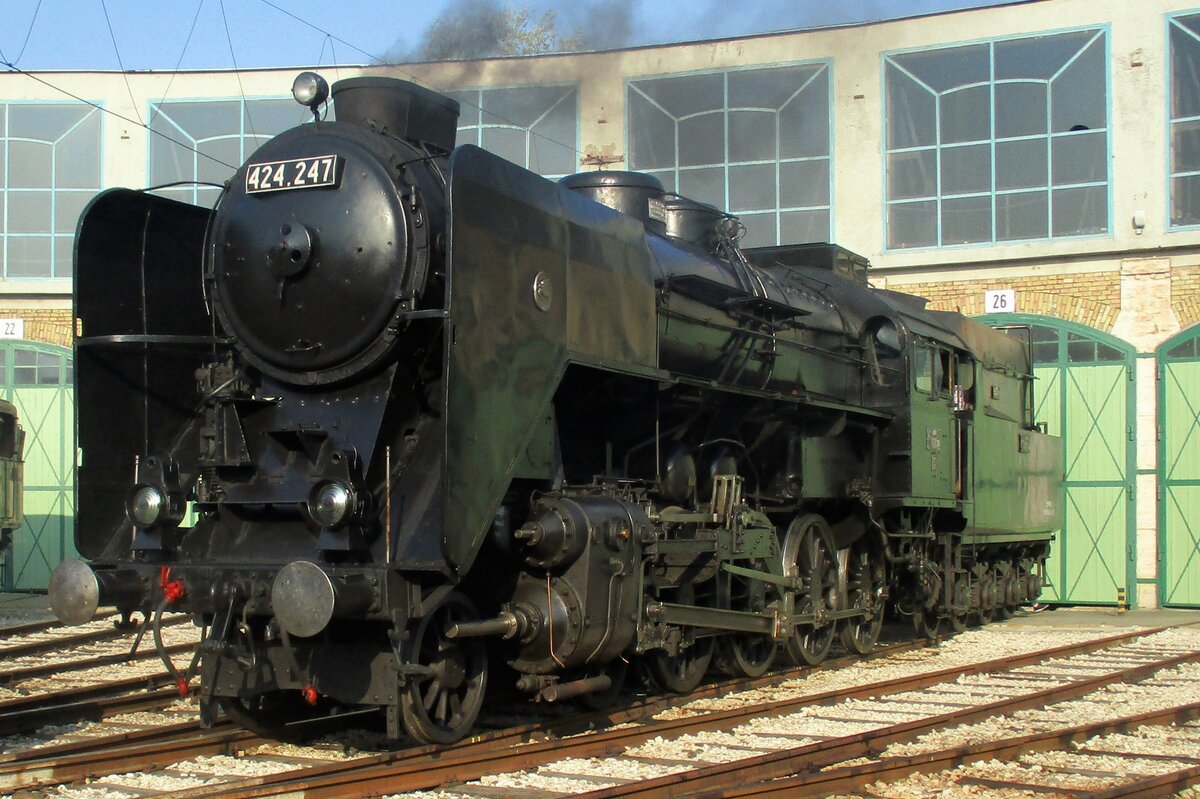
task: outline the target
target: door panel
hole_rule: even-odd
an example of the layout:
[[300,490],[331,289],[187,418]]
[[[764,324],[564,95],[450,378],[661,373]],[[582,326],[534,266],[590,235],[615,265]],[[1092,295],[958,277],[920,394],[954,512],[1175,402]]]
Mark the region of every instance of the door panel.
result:
[[1046,422],[1048,433],[1062,437],[1065,469],[1064,503],[1065,513],[1064,529],[1057,533],[1047,564],[1048,585],[1043,590],[1041,602],[1059,604],[1116,604],[1118,588],[1124,588],[1128,599],[1135,597],[1134,530],[1134,446],[1130,432],[1134,396],[1132,347],[1104,333],[1058,319],[1026,315],[991,315],[980,320],[997,325],[1029,325],[1034,353],[1034,393],[1035,421]]
[[1159,352],[1159,487],[1160,604],[1176,607],[1200,607],[1200,330],[1193,329],[1161,346]]

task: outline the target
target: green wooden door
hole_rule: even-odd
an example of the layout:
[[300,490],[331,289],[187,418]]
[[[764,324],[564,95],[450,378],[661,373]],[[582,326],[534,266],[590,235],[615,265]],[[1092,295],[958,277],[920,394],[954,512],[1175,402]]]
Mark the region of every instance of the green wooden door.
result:
[[1200,327],[1193,327],[1161,345],[1157,353],[1159,385],[1158,429],[1159,439],[1158,483],[1159,487],[1158,550],[1159,597],[1161,606],[1200,607]]
[[1135,445],[1133,440],[1134,352],[1131,346],[1102,332],[1050,317],[1019,315],[991,315],[980,320],[994,324],[1029,324],[1033,341],[1035,384],[1035,420],[1047,423],[1049,433],[1063,437],[1066,478],[1064,492],[1065,528],[1057,534],[1047,566],[1049,583],[1041,596],[1044,603],[1113,605],[1117,602],[1118,589],[1125,589],[1127,601],[1133,602],[1136,592],[1134,492],[1135,484]]
[[0,343],[0,370],[5,398],[15,404],[26,435],[24,452],[25,466],[25,522],[14,534],[13,545],[0,571],[3,590],[46,590],[52,569],[65,558],[78,556],[73,542],[74,516],[73,498],[75,451],[73,418],[72,355],[70,349],[22,341]]

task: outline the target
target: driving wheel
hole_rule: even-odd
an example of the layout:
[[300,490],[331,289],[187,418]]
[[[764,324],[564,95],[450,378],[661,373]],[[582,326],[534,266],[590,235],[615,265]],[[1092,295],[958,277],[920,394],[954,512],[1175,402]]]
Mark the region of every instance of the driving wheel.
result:
[[463,738],[475,723],[483,701],[487,676],[487,654],[483,638],[448,638],[444,632],[456,622],[477,620],[477,614],[470,600],[456,592],[450,592],[436,608],[419,620],[409,646],[408,662],[415,667],[406,685],[401,687],[400,706],[406,729],[411,737],[423,743],[448,744]]
[[847,575],[847,596],[849,608],[864,611],[864,615],[846,619],[839,633],[842,643],[848,651],[858,654],[867,654],[873,651],[882,629],[887,595],[887,580],[886,567],[882,552],[861,539],[853,548],[849,557]]
[[813,622],[796,626],[786,645],[788,654],[796,664],[814,666],[822,662],[830,650],[836,628],[828,613],[836,609],[837,577],[837,561],[831,532],[825,520],[819,515],[810,514],[795,518],[789,527],[786,540],[789,551],[795,546],[795,552],[785,552],[785,563],[794,563],[795,575],[799,580],[795,601],[795,612],[799,615],[814,617]]
[[[647,677],[653,688],[660,692],[673,693],[689,693],[699,685],[711,665],[715,650],[715,639],[711,636],[695,637],[695,628],[685,628],[685,645],[690,639],[690,645],[682,646],[676,655],[671,655],[662,649],[655,649],[645,654],[643,662]],[[699,585],[685,584],[674,590],[670,600],[677,603],[711,607],[716,600],[715,582],[711,580]]]
[[[775,659],[779,646],[771,636],[751,633],[727,633],[719,642],[716,655],[718,667],[729,675],[753,678],[765,674]],[[762,612],[775,606],[779,599],[779,590],[774,584],[742,575],[723,572],[717,577],[721,588],[721,606],[734,610],[749,612]],[[743,562],[748,568],[764,572],[769,571],[767,564],[761,559]]]

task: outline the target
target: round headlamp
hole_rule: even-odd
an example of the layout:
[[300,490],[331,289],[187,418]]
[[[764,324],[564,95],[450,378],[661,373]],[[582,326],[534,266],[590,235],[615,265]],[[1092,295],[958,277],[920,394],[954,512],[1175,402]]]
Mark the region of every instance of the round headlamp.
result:
[[307,504],[309,514],[320,526],[333,528],[344,524],[354,512],[355,499],[352,490],[339,482],[329,481],[317,485],[310,494]]
[[325,79],[317,73],[310,71],[301,72],[295,79],[292,88],[292,94],[296,102],[315,111],[329,96],[329,86]]
[[137,526],[148,527],[152,526],[160,520],[167,505],[167,499],[161,490],[154,486],[145,485],[135,489],[128,502],[127,511],[130,518]]

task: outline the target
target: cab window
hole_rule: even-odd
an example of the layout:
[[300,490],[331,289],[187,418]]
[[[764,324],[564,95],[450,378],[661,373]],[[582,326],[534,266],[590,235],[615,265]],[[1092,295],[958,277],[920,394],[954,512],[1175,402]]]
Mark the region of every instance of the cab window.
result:
[[935,383],[933,349],[923,344],[918,344],[914,349],[912,364],[914,384],[914,388],[921,393],[931,394]]
[[912,364],[914,387],[918,392],[926,394],[932,398],[942,397],[949,398],[952,392],[952,383],[955,373],[955,358],[949,350],[928,344],[918,344],[914,349]]

